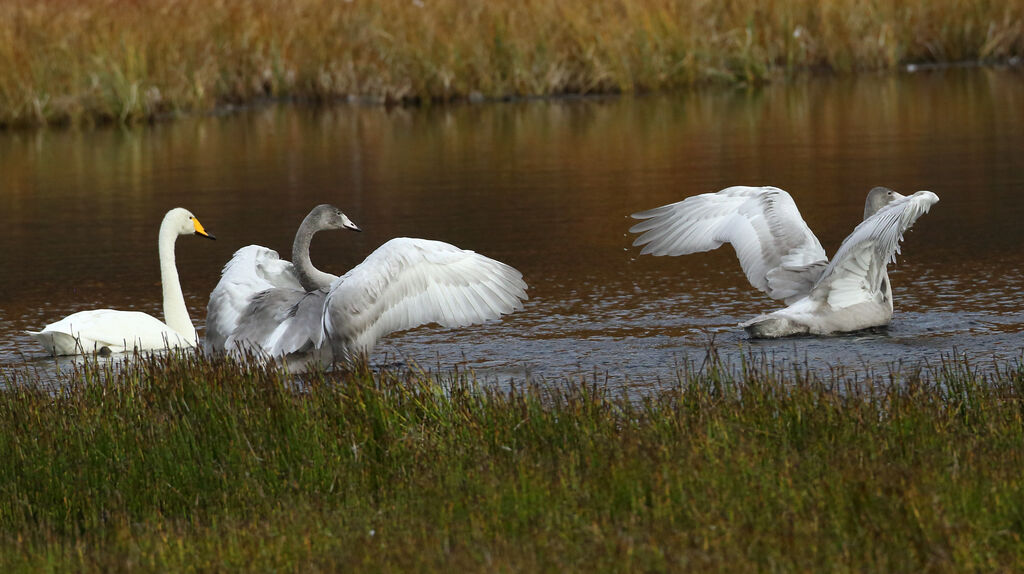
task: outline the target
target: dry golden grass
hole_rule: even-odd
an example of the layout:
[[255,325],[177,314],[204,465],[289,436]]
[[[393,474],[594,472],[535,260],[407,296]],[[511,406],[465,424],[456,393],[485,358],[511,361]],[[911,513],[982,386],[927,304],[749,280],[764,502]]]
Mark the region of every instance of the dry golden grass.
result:
[[179,110],[209,110],[219,105],[282,97],[322,100],[356,97],[373,101],[447,100],[455,98],[662,90],[709,81],[755,83],[789,71],[821,68],[842,71],[891,68],[905,62],[939,62],[1007,59],[1024,53],[1024,0],[887,0],[731,0],[559,0],[386,0],[376,1],[294,0],[211,1],[201,0],[99,0],[65,1],[9,0],[0,5],[0,125],[132,121]]

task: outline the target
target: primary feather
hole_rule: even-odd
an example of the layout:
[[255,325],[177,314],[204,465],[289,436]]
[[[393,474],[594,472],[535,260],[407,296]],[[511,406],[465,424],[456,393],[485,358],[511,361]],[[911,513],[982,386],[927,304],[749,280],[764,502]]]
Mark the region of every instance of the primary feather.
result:
[[528,288],[519,272],[506,264],[443,242],[421,239],[397,238],[389,241],[373,252],[360,264],[334,282],[327,296],[323,323],[337,359],[350,359],[359,354],[369,353],[379,339],[390,333],[436,322],[445,327],[458,327],[483,322],[520,309]]
[[633,214],[633,218],[646,220],[631,227],[630,232],[642,234],[633,242],[634,246],[643,246],[642,254],[677,256],[716,249],[726,242],[733,245],[741,266],[751,285],[772,297],[789,302],[807,294],[827,263],[827,257],[819,242],[802,218],[791,196],[780,188],[735,186],[715,193],[700,194],[672,204]]

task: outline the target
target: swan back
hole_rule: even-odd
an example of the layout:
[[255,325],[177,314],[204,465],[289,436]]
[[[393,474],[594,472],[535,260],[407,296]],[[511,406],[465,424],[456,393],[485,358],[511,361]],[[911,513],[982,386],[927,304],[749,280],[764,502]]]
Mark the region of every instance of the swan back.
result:
[[207,325],[204,349],[208,352],[220,352],[225,350],[225,344],[228,338],[240,324],[253,297],[257,294],[268,289],[280,288],[304,292],[294,268],[291,263],[280,259],[276,251],[256,245],[250,245],[237,250],[232,258],[223,268],[221,278],[211,293],[207,309]]
[[99,309],[75,313],[45,327],[39,332],[28,332],[52,355],[72,355],[106,351],[113,352],[124,352],[134,350],[159,350],[170,348],[195,346],[195,339],[172,329],[157,319],[143,312]]

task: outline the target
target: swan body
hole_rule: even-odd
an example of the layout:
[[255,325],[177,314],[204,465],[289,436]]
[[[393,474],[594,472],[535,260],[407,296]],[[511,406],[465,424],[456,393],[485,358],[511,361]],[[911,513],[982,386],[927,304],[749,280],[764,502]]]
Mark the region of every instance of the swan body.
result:
[[907,197],[881,186],[870,191],[865,204],[864,219],[843,242],[831,262],[802,218],[789,194],[779,188],[734,186],[716,193],[701,194],[676,203],[634,214],[634,218],[646,220],[633,226],[629,231],[642,234],[633,243],[644,246],[642,253],[658,255],[680,255],[714,249],[725,243],[731,243],[751,284],[773,298],[783,300],[789,306],[741,324],[751,337],[770,338],[802,334],[826,335],[888,325],[893,313],[892,291],[886,268],[888,263],[895,260],[904,233],[940,199],[934,193],[924,190]]
[[[320,271],[313,266],[309,254],[309,248],[313,235],[319,231],[334,229],[360,230],[351,220],[335,207],[323,204],[312,209],[300,225],[293,243],[292,262],[281,260],[276,251],[256,245],[249,245],[238,250],[224,267],[221,278],[211,294],[207,309],[207,327],[204,349],[210,353],[251,351],[273,355],[283,355],[296,352],[306,345],[298,344],[286,350],[276,346],[269,326],[274,324],[275,330],[282,323],[299,324],[287,316],[288,310],[308,293],[329,286],[336,276]],[[305,329],[310,338],[319,337],[320,329],[317,319],[315,332]]]
[[29,332],[50,354],[55,356],[97,353],[113,353],[195,346],[196,341],[194,333],[190,336],[176,331],[154,317],[143,312],[100,309],[75,313],[45,327],[39,332]]
[[[221,332],[224,342],[219,350],[235,353],[252,352],[264,357],[283,358],[290,366],[347,362],[369,354],[379,339],[390,333],[434,322],[449,328],[483,322],[522,308],[527,287],[520,273],[508,265],[443,242],[398,237],[385,243],[349,272],[339,277],[313,270],[311,263],[295,273],[302,286],[296,287],[292,278],[285,280],[288,284],[256,289],[273,281],[250,270],[277,258],[266,254],[241,263],[237,291],[247,291],[245,301],[231,303],[238,319]],[[293,247],[293,259],[308,262],[308,243],[298,239],[303,233],[301,228]],[[212,296],[207,315],[229,316],[221,307],[217,287]],[[233,272],[238,253],[226,267],[221,283]],[[346,216],[346,228],[359,230]],[[280,279],[284,273],[272,276]]]
[[175,265],[174,244],[179,235],[197,235],[214,239],[188,210],[176,208],[167,212],[161,224],[158,239],[165,323],[143,312],[103,309],[77,312],[45,327],[39,332],[27,332],[52,355],[73,355],[77,354],[155,350],[180,347],[194,347],[198,339],[188,314]]

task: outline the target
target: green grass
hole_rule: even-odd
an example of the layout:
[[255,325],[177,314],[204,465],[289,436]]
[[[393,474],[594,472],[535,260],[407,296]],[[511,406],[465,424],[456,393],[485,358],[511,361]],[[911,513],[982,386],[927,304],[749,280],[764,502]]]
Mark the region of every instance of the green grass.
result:
[[1024,0],[731,0],[512,0],[246,1],[164,0],[112,1],[10,0],[0,3],[0,126],[139,121],[185,111],[207,111],[223,105],[284,98],[324,101],[352,98],[373,102],[421,102],[534,95],[640,92],[676,89],[698,83],[755,84],[805,70],[888,70],[909,62],[1003,61],[1024,55]]
[[801,370],[781,371],[754,359],[737,371],[713,366],[680,374],[679,381],[640,397],[618,396],[590,383],[567,383],[500,391],[458,373],[440,377],[411,371],[315,373],[296,381],[276,371],[187,356],[133,361],[126,367],[85,366],[57,391],[38,388],[27,373],[6,372],[0,407],[0,570],[318,570],[621,571],[636,570],[968,571],[1024,568],[1024,367],[1015,363],[986,376],[963,360],[950,360],[939,367],[866,377],[817,377]]

